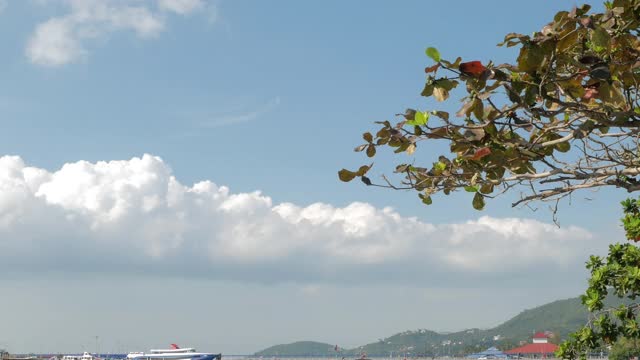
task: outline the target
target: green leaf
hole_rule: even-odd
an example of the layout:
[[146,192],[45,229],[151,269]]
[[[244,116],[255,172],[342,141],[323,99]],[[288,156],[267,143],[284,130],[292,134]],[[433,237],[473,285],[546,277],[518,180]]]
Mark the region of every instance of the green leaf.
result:
[[525,72],[534,72],[538,69],[544,58],[544,54],[543,50],[540,46],[534,45],[528,45],[522,47],[519,54],[517,61],[519,70]]
[[429,113],[419,111],[415,113],[415,116],[413,120],[410,120],[406,122],[406,124],[411,125],[418,126],[422,126],[427,124],[429,117]]
[[556,144],[555,145],[555,149],[561,152],[565,153],[569,151],[570,149],[570,143],[567,141],[566,141]]
[[356,177],[356,173],[350,171],[345,169],[343,169],[338,172],[339,178],[341,181],[345,182],[349,182],[355,178]]
[[445,163],[438,161],[440,162],[435,163],[434,166],[435,169],[440,171],[444,171],[446,169],[447,165]]
[[478,191],[478,187],[476,186],[465,186],[464,189],[465,191],[470,192],[476,192]]
[[477,192],[476,192],[473,198],[472,205],[474,209],[479,210],[483,210],[485,205],[484,197],[481,193]]
[[426,55],[430,58],[436,62],[440,62],[441,58],[439,51],[435,48],[434,47],[430,47],[425,50]]
[[429,114],[426,112],[417,112],[415,118],[415,120],[416,124],[413,124],[419,126],[426,125],[428,121],[429,117]]
[[426,194],[420,194],[418,195],[419,197],[425,205],[430,205],[432,204],[432,200],[430,196],[428,193]]
[[434,87],[433,83],[428,83],[424,85],[426,86],[425,87],[421,93],[421,96],[423,96],[427,97],[432,96],[434,88]]
[[452,90],[453,88],[457,87],[458,83],[458,82],[454,80],[450,80],[446,78],[442,78],[435,81],[434,82],[434,86],[443,88],[448,91]]
[[607,50],[609,48],[610,40],[610,36],[607,31],[607,30],[602,27],[597,27],[593,32],[591,36],[591,40],[595,50],[599,52]]

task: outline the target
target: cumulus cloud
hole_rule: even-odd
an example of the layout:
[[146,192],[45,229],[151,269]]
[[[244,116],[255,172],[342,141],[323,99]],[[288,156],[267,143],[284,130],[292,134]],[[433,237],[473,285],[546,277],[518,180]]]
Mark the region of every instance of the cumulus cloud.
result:
[[555,271],[579,264],[585,259],[585,247],[595,237],[585,229],[573,226],[558,228],[553,225],[529,219],[481,217],[471,221],[446,224],[430,224],[415,218],[402,216],[391,208],[380,209],[366,203],[355,202],[341,208],[320,202],[303,207],[290,203],[273,204],[272,199],[260,192],[234,193],[227,187],[206,180],[189,186],[179,182],[168,165],[158,157],[146,155],[128,160],[91,163],[86,161],[68,163],[53,172],[27,165],[19,156],[0,157],[0,266],[13,271],[91,271],[160,273],[234,280],[269,281],[297,281],[310,284],[326,281],[395,281],[409,277],[410,281],[427,281],[425,274],[458,274],[460,278],[490,276],[502,273],[522,273],[537,269]]
[[69,12],[62,16],[52,18],[37,25],[27,44],[26,55],[31,62],[38,65],[54,67],[74,62],[86,57],[87,52],[84,43],[92,39],[104,37],[111,33],[118,31],[133,31],[139,38],[149,38],[158,35],[166,26],[165,13],[173,13],[183,15],[188,15],[204,7],[204,3],[200,0],[160,0],[155,8],[150,7],[151,3],[135,1],[119,0],[63,0],[64,4],[69,8]]

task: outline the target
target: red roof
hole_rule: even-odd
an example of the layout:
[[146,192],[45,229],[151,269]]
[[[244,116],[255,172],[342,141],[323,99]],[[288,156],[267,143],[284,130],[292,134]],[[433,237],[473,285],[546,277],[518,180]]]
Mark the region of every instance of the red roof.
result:
[[539,333],[535,333],[533,336],[534,339],[548,338],[548,336],[546,334],[542,332],[537,332]]
[[553,353],[558,349],[558,345],[550,343],[532,343],[534,344],[529,344],[519,347],[505,351],[504,352],[508,354],[549,354]]

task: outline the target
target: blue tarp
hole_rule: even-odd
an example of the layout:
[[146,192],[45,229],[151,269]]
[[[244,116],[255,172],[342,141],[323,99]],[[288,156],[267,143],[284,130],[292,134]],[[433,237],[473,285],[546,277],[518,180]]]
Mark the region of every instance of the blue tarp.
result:
[[472,358],[477,359],[483,357],[488,359],[493,358],[506,358],[509,356],[506,354],[494,347],[491,347],[486,350],[478,353],[472,354],[465,356],[468,358]]

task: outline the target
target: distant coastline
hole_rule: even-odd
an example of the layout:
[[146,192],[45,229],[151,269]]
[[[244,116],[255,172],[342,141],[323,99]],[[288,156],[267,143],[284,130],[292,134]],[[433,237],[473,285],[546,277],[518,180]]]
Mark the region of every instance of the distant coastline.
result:
[[[424,329],[405,331],[377,341],[353,348],[342,348],[338,342],[333,344],[313,341],[300,341],[272,346],[252,354],[257,357],[313,357],[354,358],[363,353],[369,357],[434,358],[461,357],[468,354],[484,350],[493,345],[502,350],[514,348],[527,342],[536,331],[547,331],[553,334],[552,342],[558,343],[587,322],[588,313],[578,297],[551,302],[532,309],[525,310],[511,319],[491,329],[472,328],[454,332],[438,332]],[[605,302],[610,307],[619,305],[622,301],[615,297],[608,297]]]

